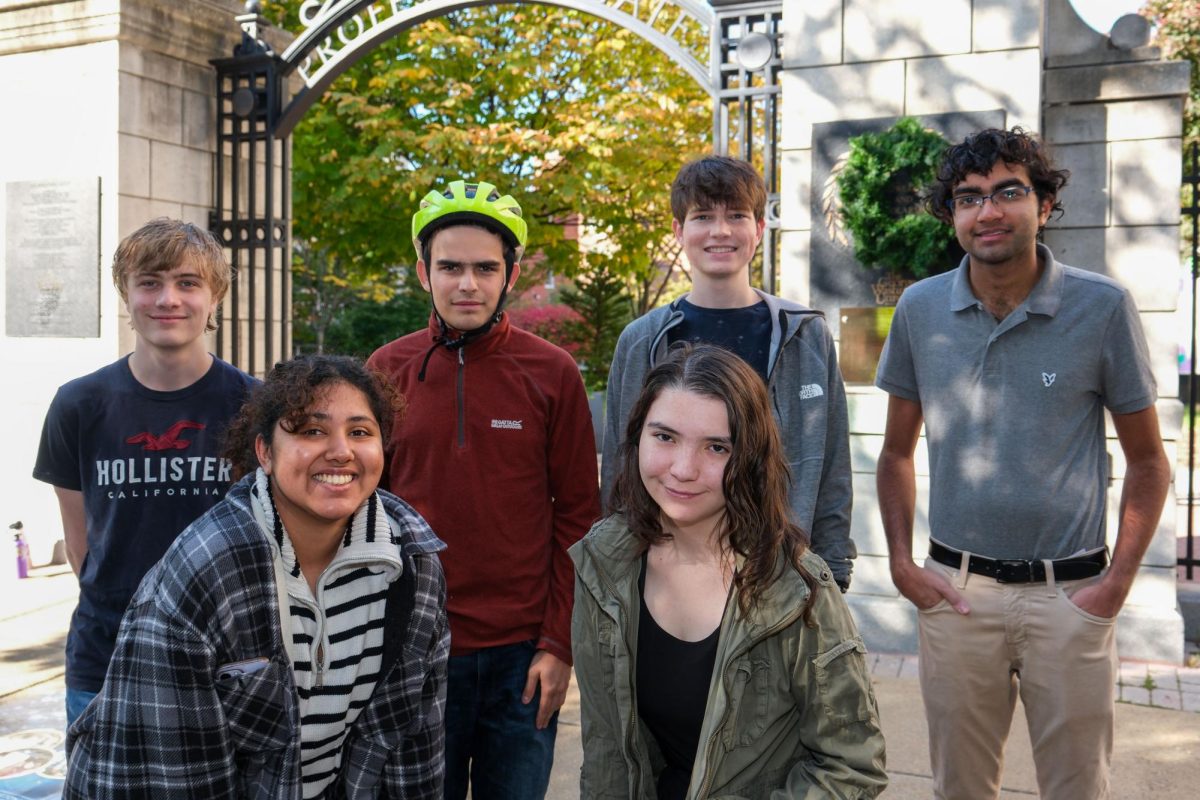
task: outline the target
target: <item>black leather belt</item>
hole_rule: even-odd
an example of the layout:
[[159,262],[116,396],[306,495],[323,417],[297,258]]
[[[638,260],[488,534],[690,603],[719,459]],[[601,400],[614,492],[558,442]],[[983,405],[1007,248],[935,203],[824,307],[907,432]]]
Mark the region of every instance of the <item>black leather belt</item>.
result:
[[[993,559],[971,554],[967,568],[969,572],[990,577],[1001,583],[1041,583],[1047,580],[1045,565],[1041,560],[1004,559]],[[1104,549],[1086,555],[1052,560],[1054,578],[1057,582],[1084,579],[1100,574],[1107,564],[1107,554]],[[932,559],[948,567],[961,568],[963,553],[931,540],[929,553]]]

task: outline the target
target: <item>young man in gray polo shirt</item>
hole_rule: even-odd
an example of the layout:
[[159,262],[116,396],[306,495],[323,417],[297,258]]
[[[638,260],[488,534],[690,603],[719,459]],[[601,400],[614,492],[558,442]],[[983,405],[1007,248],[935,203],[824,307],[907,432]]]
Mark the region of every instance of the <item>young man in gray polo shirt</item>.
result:
[[[930,211],[953,227],[967,255],[957,270],[922,281],[906,291],[898,305],[875,383],[890,394],[885,438],[876,476],[893,582],[919,610],[920,675],[929,728],[936,797],[968,800],[998,796],[1004,743],[1018,693],[1026,710],[1041,797],[1045,800],[1108,798],[1116,663],[1114,624],[1161,514],[1170,476],[1154,406],[1156,390],[1137,310],[1127,291],[1110,279],[1058,263],[1036,237],[1054,209],[1068,173],[1053,167],[1041,141],[1018,128],[980,131],[948,150],[930,201]],[[924,420],[930,459],[930,555],[922,568],[913,561],[912,533],[916,491],[914,452]],[[1127,462],[1116,541],[1108,564],[1105,523],[1109,466],[1104,442],[1107,407]]]

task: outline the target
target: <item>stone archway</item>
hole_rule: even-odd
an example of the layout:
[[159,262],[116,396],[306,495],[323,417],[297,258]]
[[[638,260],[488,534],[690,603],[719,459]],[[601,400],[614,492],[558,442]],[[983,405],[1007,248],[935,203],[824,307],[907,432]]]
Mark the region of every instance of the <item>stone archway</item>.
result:
[[[298,121],[340,75],[384,41],[427,20],[461,9],[492,4],[481,0],[307,0],[299,11],[305,28],[282,53],[276,53],[261,36],[265,23],[253,1],[237,20],[244,34],[232,57],[212,61],[218,72],[216,203],[209,226],[231,253],[231,262],[240,276],[231,288],[216,345],[223,358],[256,373],[290,354],[290,316],[288,270],[290,243],[290,174],[288,138]],[[762,162],[769,193],[767,234],[764,241],[764,284],[773,291],[777,272],[779,80],[782,64],[782,2],[703,3],[698,0],[518,0],[580,11],[628,29],[666,54],[713,97],[713,148]]]

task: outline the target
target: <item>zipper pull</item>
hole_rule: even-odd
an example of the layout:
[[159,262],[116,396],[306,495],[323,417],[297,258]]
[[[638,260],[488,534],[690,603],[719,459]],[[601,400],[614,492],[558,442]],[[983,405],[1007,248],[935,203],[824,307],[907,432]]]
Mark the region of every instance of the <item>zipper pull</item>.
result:
[[315,687],[323,687],[323,675],[325,667],[324,660],[325,659],[323,643],[318,645],[316,656],[315,673]]
[[459,366],[463,366],[465,362],[464,361],[464,349],[460,348],[458,351],[458,362]]

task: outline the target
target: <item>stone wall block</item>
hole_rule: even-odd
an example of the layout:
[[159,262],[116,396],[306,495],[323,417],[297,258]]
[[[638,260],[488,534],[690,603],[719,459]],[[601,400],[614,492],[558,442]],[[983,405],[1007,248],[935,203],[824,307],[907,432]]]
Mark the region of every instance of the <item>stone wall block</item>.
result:
[[1050,248],[1061,263],[1084,268],[1094,268],[1086,265],[1093,265],[1103,263],[1105,256],[1105,227],[1074,228],[1065,226],[1073,211],[1072,206],[1066,206],[1064,216],[1060,219],[1052,219],[1043,234],[1043,240]]
[[1045,74],[1045,101],[1050,104],[1127,100],[1161,96],[1178,97],[1185,96],[1189,89],[1190,64],[1186,62],[1151,61],[1108,65],[1050,69]]
[[[874,474],[854,473],[853,478],[854,508],[851,523],[851,536],[861,554],[885,556],[889,552],[880,515]],[[918,476],[916,480],[917,494],[913,537],[915,554],[924,555],[929,534],[928,514],[929,482],[928,476]]]
[[[852,471],[874,475],[884,440],[883,434],[851,434],[850,440]],[[929,469],[928,450],[926,441],[923,436],[919,441],[914,454],[915,470],[917,475],[929,476]]]
[[151,191],[153,198],[191,204],[213,196],[212,156],[207,152],[155,141],[151,143]]
[[1177,225],[1161,226],[1112,227],[1105,231],[1105,249],[1108,254],[1105,273],[1119,280],[1130,290],[1140,311],[1170,311],[1177,307],[1179,286],[1179,254],[1178,243],[1179,229]]
[[[164,216],[179,220],[182,216],[182,207],[181,203],[124,195],[120,195],[118,205],[118,239],[122,239],[132,233],[149,220]],[[111,263],[101,265],[107,269]]]
[[216,147],[216,102],[211,93],[200,93],[185,90],[182,94],[183,107],[182,114],[182,132],[183,144],[188,147],[214,152]]
[[887,62],[787,70],[781,73],[781,85],[790,110],[784,114],[780,147],[784,149],[799,149],[812,147],[812,125],[821,122],[882,117],[903,114],[905,67],[902,61]]
[[126,134],[118,134],[119,161],[118,166],[118,190],[121,194],[148,198],[150,194],[150,144],[147,139]]
[[182,143],[182,104],[181,89],[167,84],[123,73],[120,77],[120,106],[119,131],[163,142],[178,144]]
[[812,150],[786,150],[782,152],[780,182],[782,188],[781,217],[781,228],[788,230],[807,230],[812,227],[811,204],[812,172]]
[[842,21],[842,0],[783,0],[783,12],[787,23],[783,36],[782,57],[784,69],[812,66],[837,64],[842,61],[843,26]]
[[[1154,535],[1142,562],[1143,566],[1162,567],[1175,566],[1177,559],[1175,537],[1175,528],[1174,509],[1177,502],[1173,486],[1168,492],[1167,498]],[[1107,493],[1107,540],[1110,550],[1114,546],[1119,528],[1120,496],[1124,486],[1123,480],[1112,480]]]
[[1183,102],[1182,97],[1102,103],[1056,105],[1046,108],[1043,134],[1048,141],[1058,145],[1073,143],[1165,138],[1180,135]]
[[877,0],[844,0],[845,62],[864,62],[969,52],[971,48],[971,0],[939,0],[936,13],[914,14],[912,7],[902,3],[882,3]]
[[979,52],[1039,46],[1041,21],[1041,0],[974,0],[973,7],[971,51]]
[[123,41],[120,51],[120,67],[123,72],[139,77],[150,79],[195,92],[213,94],[216,88],[216,73],[210,65],[195,64],[140,47]]
[[1126,605],[1173,607],[1176,601],[1177,585],[1173,567],[1142,566],[1138,571],[1126,601]]
[[1109,223],[1109,182],[1108,151],[1104,143],[1055,146],[1054,153],[1057,165],[1070,170],[1070,178],[1060,197],[1064,207],[1064,215],[1054,221],[1056,225],[1066,227],[1103,227]]
[[851,592],[860,595],[870,595],[902,599],[891,578],[888,558],[884,555],[860,555],[854,561],[851,579]]
[[1040,116],[1040,60],[1036,48],[992,53],[960,55],[909,60],[905,98],[905,113],[912,115],[1003,109],[1007,112],[1007,125],[1021,124],[1036,130]]
[[781,263],[791,265],[780,273],[778,283],[778,294],[782,297],[797,302],[807,304],[809,297],[809,266],[810,236],[806,231],[796,231],[782,230],[780,234]]
[[861,389],[852,389],[847,392],[847,402],[850,434],[875,434],[882,435],[884,431],[889,396],[881,390],[865,387]]
[[1175,195],[1178,191],[1181,160],[1181,146],[1179,138],[1115,142],[1111,146],[1112,176],[1112,203],[1113,223],[1117,225],[1178,225],[1180,218],[1180,203],[1162,201],[1163,197]]
[[1180,328],[1178,315],[1173,310],[1141,312],[1140,317],[1150,353],[1153,372],[1160,394],[1174,396],[1178,390],[1178,348],[1181,338],[1186,335],[1186,327]]

